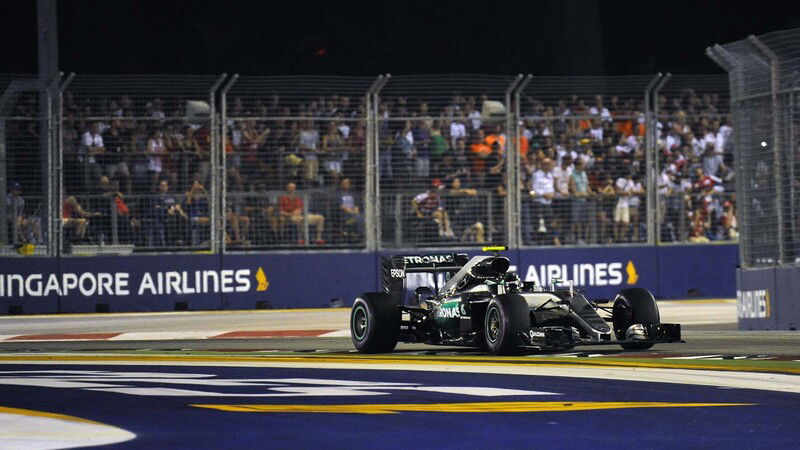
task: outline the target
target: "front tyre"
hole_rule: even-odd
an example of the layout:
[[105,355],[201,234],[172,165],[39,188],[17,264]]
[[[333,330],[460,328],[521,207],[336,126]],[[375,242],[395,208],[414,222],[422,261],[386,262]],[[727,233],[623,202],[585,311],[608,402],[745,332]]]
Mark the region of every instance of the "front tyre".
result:
[[496,355],[507,355],[519,353],[520,346],[519,334],[530,328],[527,303],[523,297],[512,294],[498,295],[490,301],[486,310],[484,328],[484,334],[486,346],[490,352]]
[[[616,339],[620,341],[624,341],[629,340],[628,331],[632,325],[638,325],[660,324],[660,317],[657,305],[651,292],[646,289],[640,288],[629,288],[621,291],[617,296],[614,302],[613,309],[612,318]],[[637,342],[633,341],[620,344],[623,349],[628,350],[644,350],[652,347],[654,343]]]
[[353,343],[356,349],[362,353],[377,353],[390,352],[395,348],[398,341],[401,318],[401,312],[398,304],[390,295],[382,293],[364,293],[356,298],[351,310],[350,323],[350,330]]

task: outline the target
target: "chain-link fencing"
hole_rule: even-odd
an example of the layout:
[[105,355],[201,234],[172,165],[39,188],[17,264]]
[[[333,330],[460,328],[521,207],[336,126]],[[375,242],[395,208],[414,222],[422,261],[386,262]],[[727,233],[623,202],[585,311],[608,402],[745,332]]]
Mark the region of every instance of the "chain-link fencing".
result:
[[48,226],[51,212],[49,207],[50,165],[52,113],[49,107],[52,103],[48,86],[43,85],[35,75],[0,75],[0,196],[3,200],[3,206],[0,210],[0,255],[13,254],[46,254],[49,243]]
[[377,116],[378,144],[377,149],[381,244],[387,247],[420,246],[475,245],[507,242],[508,197],[507,192],[507,154],[513,147],[508,130],[510,94],[519,77],[459,75],[391,76],[378,93]]
[[[736,239],[734,174],[724,76],[551,77],[456,75],[353,77],[140,76],[70,76],[43,87],[31,77],[0,76],[0,121],[4,208],[3,252],[29,252],[77,254],[193,251],[232,252],[262,249],[364,249],[484,245],[539,246],[701,242]],[[769,113],[753,120],[771,121]]]
[[731,215],[738,223],[741,246],[740,256],[742,267],[800,263],[800,182],[797,174],[800,167],[800,156],[798,128],[799,113],[797,103],[800,90],[800,28],[754,36],[722,46],[716,45],[707,50],[707,55],[729,72],[733,125],[732,144],[736,151],[735,165],[738,206],[738,215]]
[[223,88],[225,144],[224,184],[225,192],[224,215],[225,230],[224,243],[228,249],[311,247],[316,248],[359,248],[365,245],[365,213],[367,132],[367,96],[373,77],[243,77],[234,79]]
[[72,253],[196,250],[212,249],[211,229],[214,180],[211,171],[215,127],[212,123],[213,91],[219,82],[220,76],[142,75],[138,76],[77,76],[60,97],[62,166],[61,207],[63,252]]
[[659,89],[653,111],[657,116],[655,170],[657,181],[657,241],[664,243],[701,243],[737,240],[738,234],[735,218],[736,204],[734,158],[731,134],[730,106],[727,76],[714,76],[672,75]]
[[522,243],[526,245],[634,243],[648,242],[647,211],[647,108],[645,97],[653,76],[626,76],[622,77],[533,77],[520,94],[521,164],[522,185],[521,200]]

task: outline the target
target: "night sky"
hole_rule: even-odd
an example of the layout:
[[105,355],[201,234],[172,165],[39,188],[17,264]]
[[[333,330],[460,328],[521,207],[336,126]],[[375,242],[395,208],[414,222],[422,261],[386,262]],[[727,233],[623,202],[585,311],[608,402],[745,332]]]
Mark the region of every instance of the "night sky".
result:
[[[800,27],[800,0],[656,1],[634,0],[450,1],[395,0],[360,2],[326,0],[206,1],[126,0],[113,1],[61,0],[58,6],[60,66],[62,71],[84,73],[237,73],[252,75],[303,74],[354,75],[440,73],[534,74],[543,75],[637,74],[669,71],[675,73],[722,73],[704,54],[705,47],[781,29]],[[35,0],[4,3],[0,21],[0,73],[32,73],[37,71],[36,17]]]

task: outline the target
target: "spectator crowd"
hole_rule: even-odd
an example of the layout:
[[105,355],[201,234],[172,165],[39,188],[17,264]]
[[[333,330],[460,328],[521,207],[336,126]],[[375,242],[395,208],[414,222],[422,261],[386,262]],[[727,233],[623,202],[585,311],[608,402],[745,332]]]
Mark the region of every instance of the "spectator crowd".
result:
[[[522,189],[521,229],[524,244],[545,245],[644,242],[646,238],[646,122],[642,100],[615,96],[567,96],[557,100],[522,97],[519,140],[512,146],[503,123],[480,114],[487,97],[455,95],[435,101],[396,96],[383,98],[377,109],[378,170],[384,239],[402,230],[405,242],[430,243],[485,242],[504,237],[508,149],[516,148],[520,156],[519,178]],[[68,91],[64,98],[63,125],[64,174],[63,227],[70,243],[128,243],[139,249],[207,246],[213,211],[209,192],[212,181],[211,134],[208,122],[186,118],[186,97],[75,97]],[[230,246],[352,245],[364,241],[364,193],[367,135],[366,106],[362,98],[334,95],[300,99],[275,95],[261,98],[231,97],[222,139],[225,156],[222,170],[226,201],[220,212],[226,219],[225,241]],[[659,166],[657,220],[662,241],[704,242],[737,238],[731,138],[726,99],[688,89],[660,98],[655,143]],[[24,199],[25,180],[13,180],[6,202],[10,226],[19,226],[21,240],[41,240],[41,231]],[[21,124],[6,129],[9,138],[35,141],[38,128]],[[35,117],[36,110],[18,112]]]

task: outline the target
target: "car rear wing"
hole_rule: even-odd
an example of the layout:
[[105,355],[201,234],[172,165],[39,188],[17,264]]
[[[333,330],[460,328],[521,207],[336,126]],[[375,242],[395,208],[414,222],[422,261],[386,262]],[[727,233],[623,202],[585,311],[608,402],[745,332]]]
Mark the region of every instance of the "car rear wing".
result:
[[389,257],[382,257],[381,268],[381,278],[383,291],[392,296],[400,303],[404,301],[405,291],[405,283],[406,273],[435,273],[453,271],[457,271],[470,260],[467,254],[448,253],[440,254],[414,255],[393,255]]

